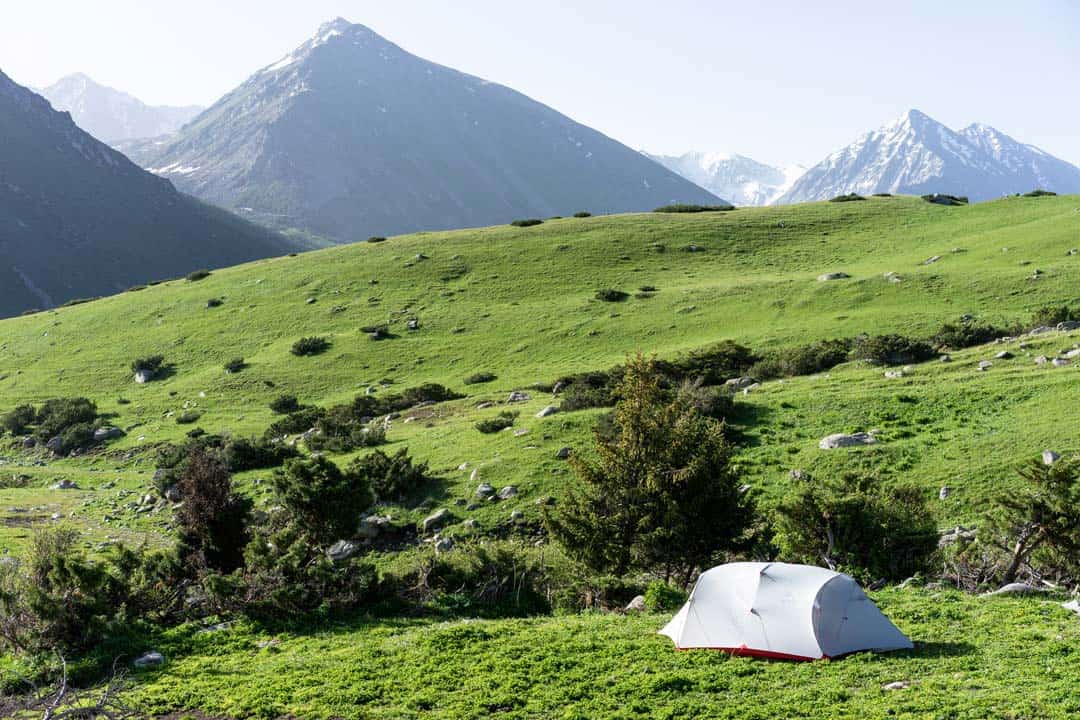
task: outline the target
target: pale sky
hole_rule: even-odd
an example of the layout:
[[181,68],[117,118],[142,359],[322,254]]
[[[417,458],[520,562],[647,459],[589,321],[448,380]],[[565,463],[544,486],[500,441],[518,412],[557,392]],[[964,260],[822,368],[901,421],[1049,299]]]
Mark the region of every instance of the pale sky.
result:
[[182,0],[0,0],[0,69],[24,85],[43,86],[76,71],[154,104],[209,104],[258,69],[278,59],[314,33],[319,24],[338,16],[366,25],[414,54],[512,87],[635,148],[675,155],[689,149],[737,152],[765,162],[814,164],[832,151],[914,106],[955,129],[979,121],[1080,165],[1080,0],[834,2],[682,0],[456,0]]

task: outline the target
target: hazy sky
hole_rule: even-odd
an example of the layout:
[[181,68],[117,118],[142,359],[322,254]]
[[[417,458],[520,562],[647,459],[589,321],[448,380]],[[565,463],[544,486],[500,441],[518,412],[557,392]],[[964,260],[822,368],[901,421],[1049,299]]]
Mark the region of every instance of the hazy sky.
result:
[[956,129],[974,121],[984,122],[1080,165],[1080,0],[847,2],[639,0],[459,0],[455,2],[396,0],[189,0],[0,0],[0,68],[22,84],[42,86],[76,70],[154,104],[207,104],[312,35],[320,23],[338,16],[366,25],[417,55],[512,87],[635,148],[667,153],[696,149],[738,152],[766,162],[812,162],[914,106]]

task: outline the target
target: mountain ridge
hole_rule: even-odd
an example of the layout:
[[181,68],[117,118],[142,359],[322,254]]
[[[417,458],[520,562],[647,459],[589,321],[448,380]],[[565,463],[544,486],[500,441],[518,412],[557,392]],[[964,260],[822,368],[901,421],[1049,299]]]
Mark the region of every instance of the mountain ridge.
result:
[[645,154],[662,165],[715,194],[728,199],[738,206],[759,206],[768,205],[789,189],[806,169],[800,165],[772,166],[736,153],[690,151],[678,156]]

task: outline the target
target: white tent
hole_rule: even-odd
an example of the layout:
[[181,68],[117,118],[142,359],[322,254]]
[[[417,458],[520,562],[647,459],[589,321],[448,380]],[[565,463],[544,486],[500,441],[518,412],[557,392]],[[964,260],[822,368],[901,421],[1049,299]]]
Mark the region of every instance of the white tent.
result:
[[710,569],[700,576],[687,602],[660,633],[671,638],[678,649],[700,648],[721,649],[735,654],[796,660],[808,660],[835,657],[862,650],[884,651],[913,648],[912,642],[883,615],[852,578],[823,568],[783,563],[742,562],[723,565]]

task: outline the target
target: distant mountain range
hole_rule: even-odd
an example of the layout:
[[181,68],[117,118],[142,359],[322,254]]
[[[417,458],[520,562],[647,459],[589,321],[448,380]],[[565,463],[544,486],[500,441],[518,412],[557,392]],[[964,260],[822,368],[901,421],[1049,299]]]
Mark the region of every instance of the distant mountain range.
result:
[[769,205],[788,190],[792,184],[805,172],[805,167],[795,164],[784,167],[774,167],[737,154],[715,153],[692,151],[679,156],[647,155],[652,159],[700,186],[719,196],[726,198],[737,206],[756,206]]
[[364,27],[339,19],[321,26],[315,36],[286,56],[259,71],[168,140],[120,145],[137,163],[173,181],[180,189],[275,228],[297,228],[344,243],[376,235],[497,224],[523,217],[565,215],[581,210],[602,213],[641,211],[672,202],[717,203],[719,198],[631,149],[515,91],[416,57]]
[[39,92],[56,110],[68,111],[78,126],[98,139],[108,143],[139,138],[150,138],[173,133],[198,114],[203,108],[199,106],[174,107],[170,106],[149,106],[129,94],[98,84],[82,73],[67,76]]
[[1061,193],[1080,193],[1080,168],[1052,156],[1034,146],[1022,143],[987,125],[973,124],[957,132],[916,110],[910,110],[887,127],[865,134],[852,144],[833,153],[805,173],[775,202],[794,203],[827,199],[845,193],[870,194],[880,192],[907,194],[943,193],[966,196],[975,202],[1040,188]]
[[31,308],[46,308],[76,298],[111,293],[151,280],[175,277],[196,269],[234,264],[289,251],[293,246],[281,236],[178,192],[169,181],[152,175],[75,125],[69,113],[54,110],[46,99],[21,86],[0,71],[0,210],[0,316],[12,315]]

